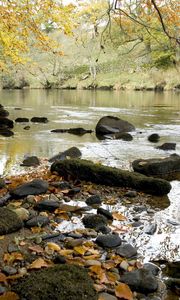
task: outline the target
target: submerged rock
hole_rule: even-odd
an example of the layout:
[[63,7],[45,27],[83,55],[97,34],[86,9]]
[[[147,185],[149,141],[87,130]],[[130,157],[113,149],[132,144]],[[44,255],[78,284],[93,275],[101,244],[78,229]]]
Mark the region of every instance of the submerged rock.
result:
[[76,147],[72,147],[68,149],[67,150],[56,155],[49,159],[50,162],[53,162],[59,160],[64,160],[68,158],[72,158],[70,159],[76,158],[80,158],[82,155],[81,151]]
[[14,135],[14,133],[10,130],[5,128],[3,129],[0,128],[0,135],[1,135],[5,137],[9,137]]
[[85,160],[70,159],[70,160],[67,159],[63,161],[57,161],[52,164],[51,168],[51,172],[57,172],[60,176],[64,176],[67,179],[69,175],[80,180],[84,180],[93,182],[99,184],[112,186],[125,187],[130,187],[148,193],[158,195],[163,195],[168,194],[171,189],[170,183],[164,180],[157,178],[148,177],[141,174],[123,170],[117,168],[109,167],[93,163],[93,162]]
[[46,181],[39,179],[34,179],[33,181],[26,183],[23,184],[19,186],[13,190],[10,191],[11,196],[15,198],[22,198],[29,195],[36,195],[44,193],[46,193],[48,189],[48,183]]
[[176,148],[176,143],[165,143],[160,146],[156,147],[157,149],[164,150],[175,150]]
[[135,172],[138,172],[147,176],[152,176],[159,177],[161,178],[170,180],[177,179],[180,177],[180,156],[175,154],[173,154],[166,158],[164,158],[140,159],[133,161],[132,166]]
[[131,134],[124,132],[126,133],[115,133],[114,136],[115,139],[120,139],[126,141],[132,141],[133,140],[133,136]]
[[81,136],[87,133],[91,133],[93,132],[92,130],[88,130],[80,127],[76,128],[62,129],[57,129],[51,130],[51,132],[56,133],[68,133]]
[[19,117],[15,119],[15,122],[18,123],[24,123],[29,122],[29,119],[24,117]]
[[111,116],[104,116],[106,117],[102,117],[98,122],[96,126],[96,134],[99,135],[114,134],[127,132],[135,130],[135,126],[130,123],[117,117]]
[[157,143],[159,141],[160,137],[158,134],[154,133],[155,134],[151,134],[148,138],[149,141],[155,143]]
[[36,123],[47,123],[48,121],[49,120],[45,117],[33,117],[32,119],[31,117],[31,122]]
[[26,157],[23,161],[21,165],[22,166],[29,166],[27,167],[34,166],[38,166],[40,163],[40,161],[37,156],[28,156],[30,157]]
[[21,228],[22,228],[23,224],[21,220],[16,213],[6,208],[0,208],[0,235],[1,235],[17,231],[18,230]]
[[53,300],[90,300],[97,300],[98,296],[93,286],[93,282],[85,269],[79,266],[71,265],[58,265],[53,267],[33,272],[28,276],[18,280],[17,282],[13,284],[12,290],[18,294],[21,299],[32,300],[46,300],[44,299]]
[[138,269],[134,271],[128,272],[121,276],[121,281],[129,285],[132,290],[132,291],[136,291],[142,293],[149,294],[147,293],[152,293],[156,291],[158,287],[158,283],[156,277],[148,270],[141,268],[143,269]]

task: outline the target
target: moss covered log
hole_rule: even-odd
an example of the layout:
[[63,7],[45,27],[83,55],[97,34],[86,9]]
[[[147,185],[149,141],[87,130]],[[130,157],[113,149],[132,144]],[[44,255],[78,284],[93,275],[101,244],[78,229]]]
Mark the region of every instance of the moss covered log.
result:
[[164,195],[168,194],[171,188],[170,183],[162,179],[155,178],[146,176],[138,173],[122,170],[117,168],[109,167],[93,163],[93,162],[85,160],[71,159],[72,160],[57,161],[52,164],[51,168],[51,172],[57,172],[61,176],[67,178],[70,174],[74,178],[87,181],[93,182],[99,184],[112,186],[127,187],[142,191],[149,194],[158,195]]

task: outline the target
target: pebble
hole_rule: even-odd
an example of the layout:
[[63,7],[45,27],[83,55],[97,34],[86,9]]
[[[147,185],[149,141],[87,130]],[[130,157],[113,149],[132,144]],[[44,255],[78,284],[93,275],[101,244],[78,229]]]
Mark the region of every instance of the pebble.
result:
[[129,265],[127,261],[123,260],[120,264],[120,268],[126,271],[128,270]]
[[19,274],[23,276],[27,274],[27,270],[24,266],[22,269],[21,267],[18,271]]
[[151,235],[153,235],[155,232],[157,228],[157,224],[155,223],[151,223],[153,224],[148,224],[145,228],[144,230],[146,234]]
[[137,192],[135,191],[129,191],[125,193],[124,196],[131,198],[133,198],[137,196]]
[[9,266],[4,266],[2,270],[4,274],[9,275],[13,275],[17,273],[17,269],[13,267]]
[[42,227],[47,225],[48,223],[49,225],[49,218],[45,216],[38,216],[34,217],[26,222],[26,227],[31,227],[40,226]]
[[86,201],[86,204],[89,205],[98,205],[102,203],[101,199],[99,195],[92,195],[94,196],[90,196]]
[[109,220],[113,220],[113,218],[112,213],[108,210],[105,209],[101,207],[100,206],[97,210],[97,214],[103,215],[104,216]]
[[7,291],[6,288],[7,287],[5,287],[0,284],[0,295],[2,295]]
[[130,258],[137,255],[137,249],[130,244],[126,243],[121,244],[118,248],[117,247],[116,254],[117,254],[121,256],[122,257]]
[[27,221],[29,218],[30,214],[28,210],[22,207],[15,209],[14,211],[22,221]]
[[104,248],[113,248],[117,247],[121,244],[121,240],[118,234],[108,234],[106,235],[99,235],[96,240],[96,243],[100,246]]

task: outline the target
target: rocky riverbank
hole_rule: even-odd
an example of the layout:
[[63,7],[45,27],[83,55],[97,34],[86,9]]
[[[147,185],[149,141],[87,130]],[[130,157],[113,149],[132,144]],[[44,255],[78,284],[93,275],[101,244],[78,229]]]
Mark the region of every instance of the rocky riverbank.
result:
[[[29,172],[23,175],[7,177],[1,180],[0,237],[0,259],[1,263],[0,278],[0,299],[58,299],[73,300],[96,299],[100,300],[137,299],[155,300],[167,299],[167,287],[171,288],[175,293],[171,299],[176,299],[179,292],[179,278],[174,279],[166,285],[159,276],[161,272],[160,267],[152,263],[142,264],[143,257],[139,255],[140,251],[130,242],[126,238],[126,234],[136,228],[143,225],[143,218],[139,220],[139,213],[145,211],[151,216],[154,212],[152,208],[153,199],[157,206],[158,201],[166,203],[165,207],[169,205],[168,200],[164,201],[162,197],[156,197],[124,187],[111,187],[83,181],[76,179],[72,180],[71,176],[66,177],[50,171],[50,166],[36,167],[33,172]],[[121,209],[125,206],[135,212],[131,216]],[[152,234],[156,228],[152,226],[146,234]]]

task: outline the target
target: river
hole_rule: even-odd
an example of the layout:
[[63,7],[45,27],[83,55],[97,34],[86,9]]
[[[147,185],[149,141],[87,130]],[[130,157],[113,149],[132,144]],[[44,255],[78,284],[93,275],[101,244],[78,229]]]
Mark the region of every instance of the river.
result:
[[[101,162],[107,165],[112,166],[120,167],[124,169],[131,169],[131,162],[135,159],[140,158],[165,157],[175,152],[159,150],[154,147],[165,142],[176,142],[176,153],[180,155],[180,94],[171,92],[158,93],[150,92],[114,91],[87,91],[65,90],[16,90],[8,91],[4,90],[0,92],[0,102],[10,113],[9,118],[14,120],[18,117],[25,117],[30,118],[36,116],[47,117],[49,122],[45,124],[37,124],[29,123],[30,130],[23,130],[25,124],[15,124],[14,129],[14,136],[9,138],[0,137],[0,175],[12,174],[21,170],[19,166],[25,155],[37,155],[38,157],[49,158],[58,153],[67,149],[72,146],[77,146],[82,152],[83,158]],[[141,254],[146,253],[146,257],[150,260],[164,259],[171,260],[180,260],[180,244],[178,237],[180,233],[180,181],[172,181],[172,190],[168,196],[170,201],[170,207],[159,210],[153,215],[153,221],[157,223],[157,227],[162,229],[156,231],[155,235],[151,236],[139,234],[138,229],[129,234],[129,238],[139,247],[141,244]],[[133,141],[127,142],[120,140],[108,140],[100,141],[96,138],[95,133],[87,134],[81,137],[66,133],[50,133],[52,129],[62,128],[81,127],[94,130],[97,123],[100,118],[106,115],[111,115],[119,117],[134,124],[136,131],[132,133],[133,137]],[[147,138],[151,133],[158,133],[161,137],[158,144],[150,143]],[[148,217],[144,215],[145,221],[149,222],[152,221]],[[124,210],[123,206],[119,209]]]

